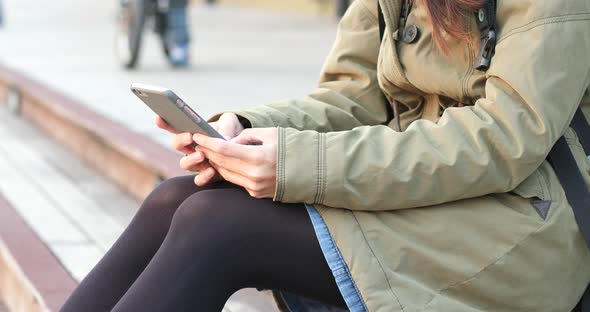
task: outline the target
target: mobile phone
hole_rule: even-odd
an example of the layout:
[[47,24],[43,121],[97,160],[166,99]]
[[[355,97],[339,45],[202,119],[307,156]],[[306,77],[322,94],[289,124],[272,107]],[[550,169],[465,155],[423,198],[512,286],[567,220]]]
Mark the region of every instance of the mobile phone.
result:
[[131,91],[154,112],[163,119],[175,130],[179,133],[187,132],[192,133],[198,133],[212,137],[217,138],[225,139],[202,118],[189,106],[172,91],[166,88],[138,83],[131,84]]

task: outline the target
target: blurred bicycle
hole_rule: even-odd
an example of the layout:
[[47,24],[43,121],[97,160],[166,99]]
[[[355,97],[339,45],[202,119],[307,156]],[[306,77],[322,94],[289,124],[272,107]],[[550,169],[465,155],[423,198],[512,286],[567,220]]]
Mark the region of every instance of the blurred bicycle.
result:
[[137,66],[141,48],[144,29],[147,25],[160,37],[163,52],[171,65],[176,66],[186,66],[189,62],[189,38],[186,8],[189,0],[120,0],[117,18],[116,50],[117,56],[122,66],[127,69],[132,69]]

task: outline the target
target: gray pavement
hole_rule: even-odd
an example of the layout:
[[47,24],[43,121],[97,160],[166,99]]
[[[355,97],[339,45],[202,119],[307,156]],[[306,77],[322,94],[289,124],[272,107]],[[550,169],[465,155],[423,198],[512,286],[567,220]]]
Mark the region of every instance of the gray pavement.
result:
[[0,30],[0,63],[13,67],[79,100],[98,112],[156,140],[168,147],[170,136],[153,127],[153,115],[129,91],[130,82],[142,82],[166,86],[174,90],[205,117],[232,108],[241,108],[306,94],[315,86],[321,65],[332,44],[336,26],[335,21],[329,17],[267,12],[250,9],[194,5],[190,11],[193,39],[192,57],[193,65],[187,69],[172,69],[165,62],[156,36],[149,32],[145,42],[138,72],[128,72],[121,69],[116,60],[114,46],[116,0],[99,1],[87,0],[4,0],[5,24]]
[[[5,197],[74,278],[79,281],[85,276],[107,251],[129,222],[140,204],[103,177],[89,168],[73,154],[44,135],[30,124],[6,111],[4,106],[0,106],[0,193]],[[245,289],[236,293],[227,303],[224,312],[241,311],[245,312],[260,311],[275,311],[268,292],[258,292],[252,289]],[[2,305],[0,301],[0,312],[4,312]]]

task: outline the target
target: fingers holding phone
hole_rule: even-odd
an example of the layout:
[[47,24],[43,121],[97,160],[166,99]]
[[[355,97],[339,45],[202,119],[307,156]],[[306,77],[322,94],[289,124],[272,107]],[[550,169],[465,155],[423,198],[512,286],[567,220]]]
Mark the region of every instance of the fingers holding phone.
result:
[[[219,181],[224,180],[217,170],[210,165],[204,153],[197,147],[194,156],[188,157],[180,166],[191,166],[199,171],[194,180],[196,185],[201,186],[207,185],[207,184]],[[210,125],[223,136],[226,140],[230,140],[238,136],[244,129],[237,116],[232,113],[223,113],[216,122],[211,122]]]
[[157,115],[155,122],[156,126],[171,133],[175,135],[172,140],[172,147],[176,150],[182,153],[187,154],[191,154],[195,152],[194,145],[192,139],[192,134],[187,132],[181,133],[177,133],[164,119]]
[[223,113],[216,122],[209,123],[210,125],[222,135],[226,140],[230,140],[239,135],[244,129],[243,125],[240,122],[236,114],[232,113]]
[[186,155],[192,154],[195,153],[195,146],[196,146],[193,140],[192,139],[192,134],[190,133],[184,132],[186,133],[180,133],[175,135],[172,139],[172,145],[174,149]]
[[194,183],[198,186],[203,186],[212,183],[224,180],[222,176],[219,174],[217,170],[212,167],[207,163],[209,167],[201,171],[196,175],[194,179]]
[[202,118],[188,105],[173,92],[165,88],[135,83],[131,85],[131,91],[145,104],[158,115],[155,120],[156,126],[174,135],[172,142],[173,148],[186,155],[179,161],[182,169],[200,172],[195,178],[196,185],[203,185],[223,179],[209,163],[204,154],[195,143],[193,139],[193,134],[198,133],[215,138],[230,140],[238,136],[244,129],[236,114],[230,113],[223,113],[218,120],[210,124]]
[[181,158],[179,163],[180,167],[184,170],[191,171],[198,171],[200,172],[205,170],[210,167],[208,162],[205,157],[204,153],[200,151],[197,151],[186,155]]
[[210,165],[203,152],[198,150],[198,146],[196,151],[181,158],[180,163],[180,167],[185,170],[192,171],[198,171],[198,174],[196,175],[194,180],[196,185],[201,186],[211,183],[223,180],[223,178],[218,174],[217,170]]

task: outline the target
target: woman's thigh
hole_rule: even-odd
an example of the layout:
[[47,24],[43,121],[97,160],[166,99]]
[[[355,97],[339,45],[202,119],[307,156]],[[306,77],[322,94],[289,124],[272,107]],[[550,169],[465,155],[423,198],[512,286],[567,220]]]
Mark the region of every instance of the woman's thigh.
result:
[[182,203],[192,195],[201,191],[223,188],[238,187],[228,183],[217,183],[204,187],[197,187],[193,181],[194,176],[180,176],[165,181],[159,184],[146,199],[130,224],[106,254],[86,277],[64,305],[63,311],[109,311],[125,293],[145,268],[160,247],[168,232],[174,214]]
[[151,229],[163,231],[167,232],[173,215],[183,202],[192,195],[201,191],[214,189],[235,188],[240,187],[231,183],[223,181],[203,186],[197,186],[194,182],[194,175],[185,175],[176,177],[162,181],[146,198],[140,207],[136,215],[131,223],[131,227],[136,226],[148,225]]
[[[153,307],[161,304],[161,310],[190,306],[195,300],[201,304],[204,310],[217,310],[234,291],[246,287],[255,287],[288,291],[337,305],[343,302],[331,272],[324,258],[308,215],[304,205],[276,203],[269,199],[254,199],[242,188],[205,189],[194,194],[185,200],[174,214],[170,229],[162,245],[146,269],[116,307],[122,311],[142,307],[146,302],[146,298],[154,298]],[[171,285],[164,290],[156,289],[152,285]]]

